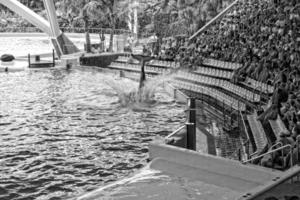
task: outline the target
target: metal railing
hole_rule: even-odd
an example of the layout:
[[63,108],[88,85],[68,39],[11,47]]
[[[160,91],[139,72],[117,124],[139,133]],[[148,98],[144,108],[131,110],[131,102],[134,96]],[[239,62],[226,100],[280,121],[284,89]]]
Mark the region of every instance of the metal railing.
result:
[[1,27],[0,32],[23,32],[21,33],[27,32],[31,33],[33,32],[37,32],[39,33],[44,32],[38,28],[34,27],[4,27],[6,28],[2,28]]
[[[88,28],[89,33],[94,33],[98,34],[100,33],[107,34],[111,34],[112,31],[114,31],[114,34],[127,34],[132,33],[128,30],[122,29],[114,29],[114,30],[110,28]],[[64,27],[60,27],[60,28],[63,32],[72,33],[85,33],[86,29],[84,28],[79,28],[81,27],[76,28]]]
[[[112,30],[114,31],[114,34],[130,34],[131,32],[131,31],[124,29],[118,29],[104,28],[90,28],[88,29],[89,33],[97,33],[110,34]],[[35,32],[42,32],[39,28],[35,27],[6,27],[2,29],[1,28],[0,32],[30,32],[28,33]],[[60,27],[60,28],[63,32],[70,33],[85,33],[85,28],[79,28],[81,27],[76,28],[64,27]]]
[[[272,156],[272,160],[273,162],[274,154],[275,153],[281,151],[282,154],[280,155],[284,156],[283,151],[283,150],[288,149],[289,149],[290,152],[286,156],[286,158],[289,154],[290,156],[290,163],[292,167],[293,165],[293,161],[292,157],[293,153],[293,146],[288,144],[289,145],[282,146],[278,148],[267,152],[263,154],[247,160],[242,162],[242,164],[245,164],[250,163],[254,161],[258,161],[257,160],[262,158],[267,155],[271,155]],[[286,160],[284,160],[283,165],[285,167],[287,163],[286,164]]]
[[186,128],[185,124],[184,126],[182,126],[167,136],[166,135],[165,139],[169,139],[177,134],[182,130],[185,128]]

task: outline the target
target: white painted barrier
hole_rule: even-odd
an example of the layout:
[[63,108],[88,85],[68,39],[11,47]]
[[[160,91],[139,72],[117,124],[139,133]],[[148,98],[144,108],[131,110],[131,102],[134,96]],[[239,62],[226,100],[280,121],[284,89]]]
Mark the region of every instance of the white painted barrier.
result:
[[197,152],[185,149],[163,144],[151,143],[149,146],[149,151],[150,159],[154,159],[150,166],[153,169],[162,171],[180,177],[186,177],[195,180],[199,180],[203,182],[243,193],[248,191],[260,185],[262,185],[279,176],[282,172],[253,165],[244,165],[237,161],[227,159]]

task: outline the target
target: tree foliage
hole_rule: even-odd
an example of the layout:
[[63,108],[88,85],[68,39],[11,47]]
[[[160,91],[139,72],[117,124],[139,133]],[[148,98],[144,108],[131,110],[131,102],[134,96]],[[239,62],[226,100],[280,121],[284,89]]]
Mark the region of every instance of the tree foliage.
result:
[[[151,7],[152,19],[152,25],[147,25],[149,32],[155,32],[157,35],[165,37],[180,34],[191,35],[205,24],[209,20],[218,14],[223,7],[223,3],[231,0],[163,0],[162,2],[154,4],[155,6]],[[156,28],[161,27],[158,29]]]

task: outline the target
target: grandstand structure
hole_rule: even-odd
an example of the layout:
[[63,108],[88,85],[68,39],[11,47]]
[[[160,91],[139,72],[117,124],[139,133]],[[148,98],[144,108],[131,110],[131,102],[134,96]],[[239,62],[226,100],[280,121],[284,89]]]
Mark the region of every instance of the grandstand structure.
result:
[[[282,142],[280,134],[293,132],[294,142],[298,143],[297,137],[300,133],[296,131],[299,124],[299,86],[298,88],[300,69],[300,34],[299,30],[300,24],[300,1],[268,1],[246,0],[244,1],[235,1],[230,7],[229,12],[212,22],[206,28],[199,31],[189,39],[196,45],[185,54],[192,56],[197,56],[197,52],[205,58],[201,66],[197,66],[194,75],[184,74],[181,78],[202,85],[206,85],[203,90],[198,86],[180,83],[175,84],[179,88],[190,91],[194,94],[205,93],[234,110],[230,117],[242,121],[244,131],[239,132],[247,140],[243,143],[250,146],[243,148],[248,158],[252,159],[271,150],[270,148],[278,142]],[[281,100],[284,96],[280,95],[283,90],[287,97],[286,101]],[[203,91],[211,91],[211,95]],[[293,116],[288,121],[287,116]],[[281,89],[280,84],[286,86]]]
[[[289,99],[288,103],[292,101],[298,103],[298,94],[300,75],[300,55],[299,51],[300,43],[299,24],[300,18],[300,4],[296,0],[284,2],[277,1],[237,0],[199,31],[189,38],[191,45],[181,53],[181,59],[174,61],[163,61],[155,60],[146,66],[146,71],[150,77],[160,74],[172,73],[176,68],[175,79],[171,84],[189,96],[197,99],[203,104],[207,114],[218,124],[220,134],[217,142],[223,150],[222,156],[236,158],[241,157],[234,154],[242,151],[243,158],[252,159],[265,153],[275,144],[280,141],[280,134],[292,132],[299,123],[300,102],[291,109],[285,112],[291,111],[297,117],[292,122],[286,121],[284,114],[279,113],[273,116],[260,119],[261,114],[265,112],[268,116],[268,110],[274,103],[272,99],[278,92],[278,82],[283,82],[280,78],[287,76],[285,84],[290,86],[291,90],[287,92],[296,99]],[[137,75],[140,71],[138,63],[128,63],[128,57],[120,57],[111,64],[110,68],[124,71],[128,76]],[[193,63],[195,57],[202,57],[202,64]],[[284,109],[289,106],[277,105]],[[187,62],[192,68],[186,67]],[[282,170],[288,166],[281,166]],[[279,73],[280,77],[275,76]]]
[[[299,170],[295,168],[299,163],[300,117],[300,0],[285,1],[257,0],[237,0],[190,38],[190,46],[176,52],[179,58],[172,61],[153,60],[145,67],[149,78],[161,74],[172,74],[175,78],[170,84],[188,96],[196,98],[205,110],[206,115],[217,125],[219,135],[214,135],[216,146],[222,150],[220,156],[236,160],[247,165],[258,165],[277,170],[278,174],[292,168],[284,177],[267,184],[262,188],[248,188],[252,195],[244,195],[239,199],[263,199],[262,196],[268,191],[299,176]],[[134,78],[140,71],[139,64],[134,62],[128,63],[128,57],[119,57],[115,62],[111,63],[110,68],[123,71],[126,76]],[[197,57],[201,57],[201,63],[195,61]]]

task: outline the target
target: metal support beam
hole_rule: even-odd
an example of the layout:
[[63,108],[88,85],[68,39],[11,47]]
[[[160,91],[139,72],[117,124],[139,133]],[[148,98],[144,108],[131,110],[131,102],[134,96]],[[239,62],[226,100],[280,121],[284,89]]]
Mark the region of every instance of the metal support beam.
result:
[[22,17],[32,24],[34,25],[50,36],[51,38],[52,43],[55,49],[58,56],[79,52],[79,49],[63,34],[59,28],[59,26],[56,15],[55,6],[53,0],[43,0],[47,13],[49,21],[49,22],[39,15],[18,1],[16,0],[0,0],[0,4],[2,4]]
[[225,9],[215,17],[212,19],[205,25],[201,28],[194,34],[189,38],[189,42],[190,42],[196,37],[204,31],[215,22],[221,18],[236,5],[240,0],[236,0]]
[[47,12],[49,23],[50,21],[50,25],[52,33],[52,35],[51,36],[56,38],[61,35],[62,32],[61,31],[59,28],[59,25],[57,19],[55,7],[53,0],[43,0],[44,2],[45,7]]
[[2,4],[8,8],[24,18],[32,24],[34,25],[49,35],[52,35],[51,27],[49,22],[39,15],[37,14],[29,8],[24,5],[18,1],[16,0],[0,0],[0,4]]

